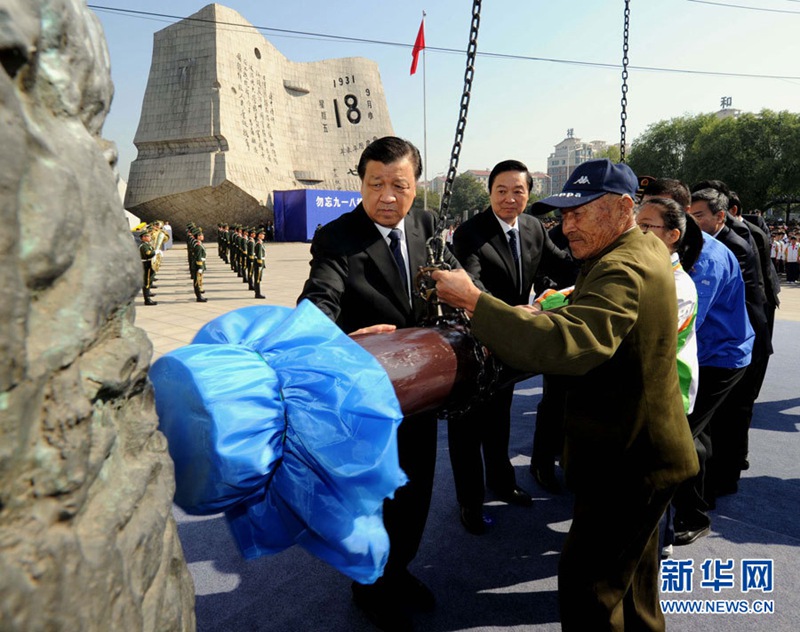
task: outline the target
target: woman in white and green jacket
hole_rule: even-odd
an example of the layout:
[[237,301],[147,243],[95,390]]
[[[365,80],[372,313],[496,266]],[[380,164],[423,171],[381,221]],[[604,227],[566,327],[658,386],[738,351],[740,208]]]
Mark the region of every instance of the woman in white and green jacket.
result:
[[679,380],[684,403],[684,409],[687,415],[692,411],[697,391],[698,366],[695,327],[698,300],[695,284],[685,270],[690,270],[696,261],[702,249],[703,242],[701,230],[678,203],[669,198],[649,198],[640,205],[637,211],[636,220],[642,232],[653,232],[667,247],[671,254],[678,304],[678,347],[677,351]]
[[[665,244],[670,252],[675,282],[678,305],[678,335],[677,362],[680,388],[684,406],[684,412],[688,415],[693,409],[697,393],[699,368],[695,324],[698,302],[697,291],[694,282],[685,270],[691,270],[703,247],[703,239],[701,230],[694,220],[689,217],[681,206],[671,198],[647,198],[638,208],[636,218],[639,228],[644,232],[652,232]],[[675,531],[673,522],[674,510],[670,505],[666,512],[666,524],[663,542],[662,557],[672,556]]]

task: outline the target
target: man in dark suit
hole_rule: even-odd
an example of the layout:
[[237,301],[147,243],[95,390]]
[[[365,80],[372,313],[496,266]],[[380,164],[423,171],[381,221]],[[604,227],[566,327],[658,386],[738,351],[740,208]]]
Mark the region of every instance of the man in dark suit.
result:
[[[355,209],[320,228],[314,236],[311,247],[311,272],[299,299],[310,299],[348,334],[379,333],[419,325],[426,314],[426,304],[413,289],[414,272],[425,263],[427,240],[435,234],[434,216],[428,212],[411,209],[422,167],[419,151],[410,142],[394,137],[384,137],[369,144],[362,154],[358,166],[363,201]],[[436,603],[432,592],[406,569],[417,553],[426,522],[431,498],[436,453],[437,421],[435,414],[424,413],[403,419],[398,431],[399,463],[410,481],[384,503],[384,523],[390,539],[390,552],[383,576],[373,585],[352,584],[354,600],[376,626],[384,630],[411,630],[410,610],[431,611]],[[444,260],[453,267],[460,267],[455,258],[446,250]]]
[[765,307],[769,330],[770,339],[773,333],[775,312],[780,304],[779,294],[781,290],[779,278],[771,259],[771,246],[770,231],[763,218],[759,215],[744,215],[742,203],[736,191],[730,191],[728,215],[725,223],[740,236],[750,241],[751,246],[756,250],[763,279],[764,291],[766,300]]
[[740,385],[741,390],[730,404],[735,407],[733,414],[739,422],[735,432],[736,440],[734,450],[737,454],[725,479],[725,473],[718,481],[717,492],[721,494],[738,489],[738,481],[742,470],[749,468],[749,431],[753,414],[754,403],[758,399],[768,366],[769,356],[774,352],[771,343],[774,327],[775,313],[780,304],[780,280],[770,257],[771,249],[769,230],[761,216],[753,216],[754,221],[743,216],[743,206],[736,191],[730,191],[727,225],[748,243],[757,255],[759,269],[762,277],[765,301],[764,308],[767,324],[766,338],[769,343],[766,353],[761,352],[749,366]]
[[[767,312],[767,300],[764,290],[764,276],[761,270],[757,249],[751,245],[752,236],[749,240],[738,234],[729,226],[728,196],[717,188],[694,189],[690,212],[704,231],[714,236],[735,255],[739,263],[745,285],[745,304],[749,320],[755,334],[751,363],[737,386],[725,399],[715,413],[708,428],[713,453],[708,463],[705,488],[706,500],[713,506],[716,496],[732,493],[736,491],[741,470],[745,468],[748,444],[747,439],[754,402],[762,383],[769,356],[772,352],[771,336]],[[750,235],[748,227],[740,226],[746,236]]]
[[[528,304],[534,277],[539,273],[546,274],[561,287],[572,285],[577,275],[577,270],[569,255],[554,245],[538,218],[524,214],[533,181],[525,164],[515,160],[507,160],[495,165],[489,176],[490,207],[462,224],[454,234],[453,245],[456,257],[467,271],[484,286],[489,293],[510,305]],[[467,413],[448,420],[448,436],[451,461],[462,523],[469,532],[478,535],[484,532],[490,520],[483,512],[484,492],[484,467],[486,484],[500,500],[522,506],[531,506],[531,496],[517,485],[513,467],[508,456],[513,385],[493,393],[486,401],[473,406]]]

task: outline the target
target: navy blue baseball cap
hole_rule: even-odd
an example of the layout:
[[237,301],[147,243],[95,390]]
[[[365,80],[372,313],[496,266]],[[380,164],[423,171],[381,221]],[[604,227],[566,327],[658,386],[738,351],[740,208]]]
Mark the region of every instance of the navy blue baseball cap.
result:
[[622,163],[613,163],[607,159],[600,159],[584,162],[577,166],[564,186],[563,191],[543,199],[533,204],[530,211],[535,214],[542,214],[548,212],[554,208],[570,208],[582,205],[592,201],[608,193],[618,194],[622,195],[626,194],[635,199],[639,183],[638,179],[630,167]]

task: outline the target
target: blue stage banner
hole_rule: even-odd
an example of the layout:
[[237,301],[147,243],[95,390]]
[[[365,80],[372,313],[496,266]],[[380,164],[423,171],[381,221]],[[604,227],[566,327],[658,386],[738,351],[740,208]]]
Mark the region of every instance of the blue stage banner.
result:
[[274,191],[275,233],[275,240],[284,242],[311,241],[318,226],[323,225],[345,213],[354,209],[361,201],[361,193],[353,191],[341,191],[302,189],[303,190]]

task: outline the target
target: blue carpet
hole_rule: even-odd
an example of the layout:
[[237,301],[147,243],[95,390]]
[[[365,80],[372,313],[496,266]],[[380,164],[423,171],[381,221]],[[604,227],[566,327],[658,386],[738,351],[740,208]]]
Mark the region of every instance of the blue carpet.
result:
[[[690,546],[675,548],[675,560],[692,560],[694,577],[692,594],[673,595],[679,599],[745,601],[751,606],[756,600],[773,601],[773,614],[669,614],[666,627],[674,631],[800,631],[800,559],[798,548],[800,544],[800,323],[777,321],[774,338],[775,350],[755,412],[750,438],[750,470],[744,472],[738,494],[720,499],[712,517],[712,534]],[[485,537],[470,536],[459,523],[447,448],[446,423],[440,423],[436,484],[426,535],[412,571],[433,589],[438,599],[437,612],[415,618],[419,629],[434,632],[494,630],[559,631],[556,577],[559,552],[569,524],[571,505],[569,496],[552,497],[540,492],[527,471],[537,405],[541,395],[541,379],[536,377],[517,386],[510,449],[519,484],[535,495],[535,507],[527,509],[489,502],[486,508],[496,523]],[[349,580],[296,547],[275,556],[248,562],[241,559],[221,517],[199,518],[187,516],[176,509],[181,540],[196,586],[198,631],[286,631],[366,632],[374,629],[350,601]],[[742,559],[773,560],[773,592],[741,591],[740,563]],[[701,586],[701,566],[705,559],[734,560],[736,587],[717,592]]]

